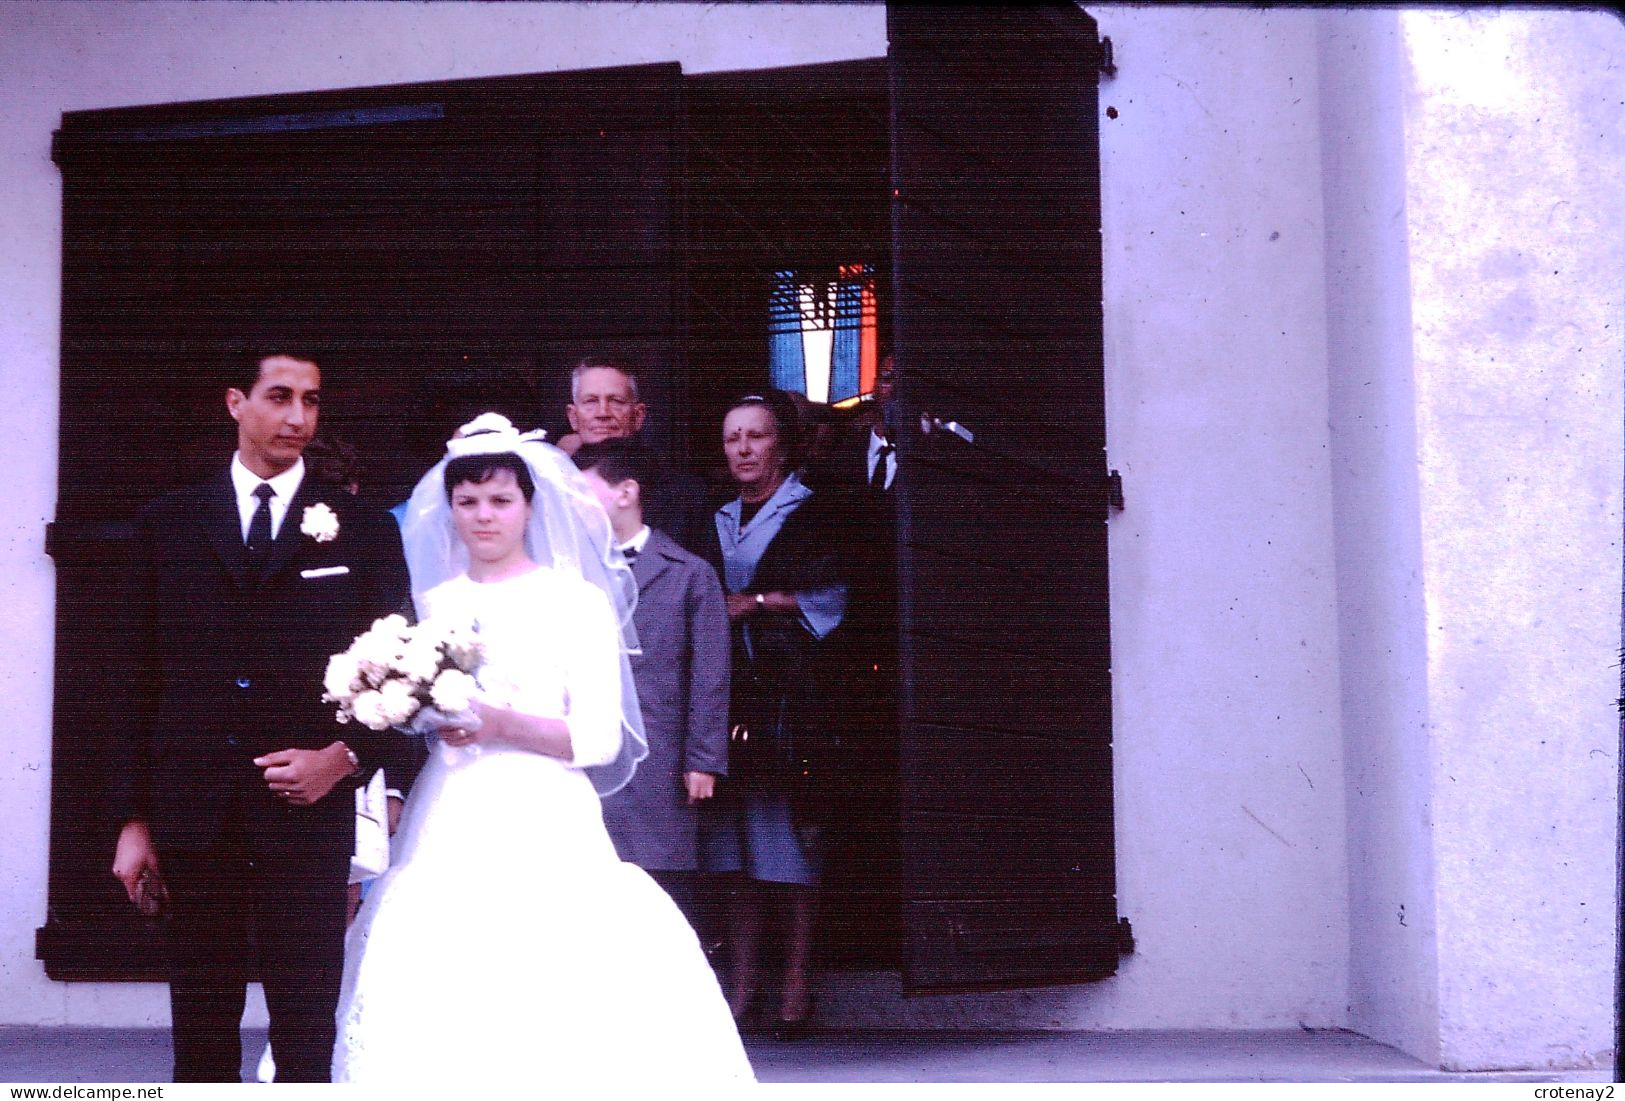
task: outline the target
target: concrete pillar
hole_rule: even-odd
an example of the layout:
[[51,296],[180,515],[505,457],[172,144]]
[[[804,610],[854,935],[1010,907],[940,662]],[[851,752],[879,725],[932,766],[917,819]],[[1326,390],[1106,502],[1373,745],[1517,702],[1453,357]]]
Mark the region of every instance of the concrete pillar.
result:
[[[1400,799],[1408,813],[1428,812],[1434,865],[1439,1062],[1449,1069],[1584,1066],[1611,1058],[1616,899],[1615,878],[1621,566],[1622,370],[1625,358],[1625,243],[1619,219],[1625,208],[1625,26],[1609,14],[1550,11],[1414,12],[1397,16],[1404,59],[1404,212],[1410,268],[1422,586],[1425,608],[1428,799]],[[1417,830],[1413,819],[1391,825],[1401,838]]]

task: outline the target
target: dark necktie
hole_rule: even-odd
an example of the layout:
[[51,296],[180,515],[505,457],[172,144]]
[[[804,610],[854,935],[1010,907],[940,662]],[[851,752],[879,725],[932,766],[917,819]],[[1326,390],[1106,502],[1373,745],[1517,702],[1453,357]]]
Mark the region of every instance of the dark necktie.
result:
[[256,564],[262,563],[268,554],[272,539],[269,501],[275,493],[268,483],[262,482],[254,491],[254,496],[258,498],[258,504],[251,518],[245,545],[250,562]]
[[635,547],[628,546],[622,549],[624,559],[629,563],[635,561],[639,555],[639,550]]
[[870,479],[869,485],[873,489],[884,491],[887,487],[886,479],[887,471],[887,461],[894,449],[892,445],[884,442],[878,450],[877,457]]

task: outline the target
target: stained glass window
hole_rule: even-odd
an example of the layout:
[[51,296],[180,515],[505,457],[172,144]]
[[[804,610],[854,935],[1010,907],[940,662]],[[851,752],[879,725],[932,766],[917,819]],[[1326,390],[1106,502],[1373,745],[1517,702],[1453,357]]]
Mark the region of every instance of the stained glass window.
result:
[[835,279],[810,279],[791,270],[776,271],[769,302],[769,364],[773,386],[805,394],[811,401],[842,406],[852,405],[874,390],[878,354],[877,313],[873,265],[856,263],[838,266]]

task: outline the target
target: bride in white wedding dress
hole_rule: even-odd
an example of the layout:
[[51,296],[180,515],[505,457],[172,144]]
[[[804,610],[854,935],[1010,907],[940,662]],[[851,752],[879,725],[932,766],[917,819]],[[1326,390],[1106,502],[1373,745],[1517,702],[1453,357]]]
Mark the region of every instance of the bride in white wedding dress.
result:
[[668,1088],[754,1080],[734,1023],[694,933],[672,901],[639,867],[620,862],[601,821],[599,795],[624,783],[646,750],[623,644],[636,589],[623,563],[609,558],[609,527],[596,502],[575,487],[575,468],[554,449],[489,415],[468,425],[414,492],[402,530],[420,615],[473,624],[487,646],[474,722],[445,727],[407,802],[388,871],[371,891],[348,935],[333,1081],[576,1084],[599,1088],[623,1083]]

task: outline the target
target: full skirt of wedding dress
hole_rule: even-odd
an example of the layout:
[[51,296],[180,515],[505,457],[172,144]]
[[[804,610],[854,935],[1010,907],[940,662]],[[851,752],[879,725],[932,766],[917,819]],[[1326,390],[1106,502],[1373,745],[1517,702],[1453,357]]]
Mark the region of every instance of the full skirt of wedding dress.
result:
[[411,794],[394,846],[393,867],[375,883],[348,936],[333,1080],[411,1084],[476,1082],[598,1085],[636,1083],[662,1088],[753,1080],[752,1072],[722,993],[692,929],[670,898],[638,867],[619,861],[603,826],[597,796],[584,774],[548,757],[507,749],[454,750],[437,745]]

